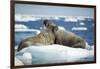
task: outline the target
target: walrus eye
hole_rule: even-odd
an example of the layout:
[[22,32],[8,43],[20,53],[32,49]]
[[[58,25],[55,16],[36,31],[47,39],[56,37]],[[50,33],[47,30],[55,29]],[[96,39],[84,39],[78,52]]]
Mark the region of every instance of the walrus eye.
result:
[[44,20],[43,24],[46,26],[47,26],[48,22],[48,20]]

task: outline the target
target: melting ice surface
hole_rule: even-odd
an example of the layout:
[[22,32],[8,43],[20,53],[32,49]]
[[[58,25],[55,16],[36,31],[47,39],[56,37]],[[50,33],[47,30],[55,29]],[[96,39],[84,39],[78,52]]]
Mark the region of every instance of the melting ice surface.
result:
[[25,48],[18,52],[16,52],[16,59],[17,57],[20,61],[21,60],[22,63],[26,65],[35,64],[47,64],[54,63],[73,62],[89,61],[93,61],[94,57],[94,49],[89,50],[85,49],[77,48],[73,48],[65,46],[54,44],[53,45],[41,46],[32,46]]

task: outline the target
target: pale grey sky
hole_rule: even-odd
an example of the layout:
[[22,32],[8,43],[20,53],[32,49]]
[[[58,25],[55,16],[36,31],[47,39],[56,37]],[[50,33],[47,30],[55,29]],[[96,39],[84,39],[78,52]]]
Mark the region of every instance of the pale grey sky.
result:
[[73,7],[69,7],[65,6],[67,7],[53,6],[41,5],[37,5],[23,4],[16,4],[15,7],[15,14],[27,14],[40,15],[47,15],[60,16],[90,16],[91,17],[92,16],[93,18],[94,12],[94,8],[85,8]]

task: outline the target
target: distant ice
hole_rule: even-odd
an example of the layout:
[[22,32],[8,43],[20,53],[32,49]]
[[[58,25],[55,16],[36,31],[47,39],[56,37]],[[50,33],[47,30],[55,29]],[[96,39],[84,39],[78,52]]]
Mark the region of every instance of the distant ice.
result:
[[86,19],[87,18],[89,20],[93,19],[93,17],[85,16],[68,16],[66,17],[65,18],[65,22],[73,22],[82,21]]
[[60,18],[56,16],[40,16],[40,18],[44,20],[46,19],[50,20],[48,19],[53,20],[59,20]]
[[15,24],[15,29],[28,29],[28,27],[26,25],[22,24]]
[[32,32],[36,32],[36,34],[39,34],[40,32],[40,30],[34,29],[15,29],[15,32],[18,32],[16,31],[21,32],[26,32],[27,31]]
[[54,17],[55,20],[59,20],[61,18],[57,17]]
[[[89,50],[85,49],[77,48],[73,48],[65,46],[54,44],[53,45],[41,46],[31,46],[23,49],[19,52],[17,52],[16,57],[22,61],[25,65],[32,64],[45,64],[49,63],[47,64],[51,63],[55,63],[68,62],[73,62],[88,61],[93,61],[94,55],[94,49]],[[26,60],[28,61],[25,61]]]
[[66,17],[65,20],[65,22],[77,22],[79,20],[75,17]]
[[48,15],[50,16],[46,15],[34,15],[30,14],[32,15],[24,14],[16,14],[15,17],[15,21],[21,21],[25,22],[30,21],[34,21],[42,19],[52,19],[59,20],[61,18],[65,18],[66,23],[67,22],[69,21],[73,22],[77,22],[79,20],[85,20],[85,18],[92,19],[93,19],[93,17],[85,16],[52,16]]
[[80,26],[81,24],[82,26],[86,24],[84,22],[80,22]]
[[36,34],[39,34],[40,32],[40,30],[36,29],[30,29],[26,26],[22,24],[15,24],[15,32],[23,32],[27,31],[32,32],[36,32]]
[[72,30],[83,30],[81,31],[87,30],[87,27],[72,27]]
[[38,17],[33,16],[35,15],[26,15],[22,14],[24,15],[18,14],[16,14],[15,17],[15,21],[24,21],[22,22],[33,21],[40,20],[40,18]]
[[67,29],[62,26],[58,26],[59,29],[62,30],[67,31],[65,30]]
[[87,17],[80,16],[76,18],[79,20],[86,20],[84,19],[89,17]]

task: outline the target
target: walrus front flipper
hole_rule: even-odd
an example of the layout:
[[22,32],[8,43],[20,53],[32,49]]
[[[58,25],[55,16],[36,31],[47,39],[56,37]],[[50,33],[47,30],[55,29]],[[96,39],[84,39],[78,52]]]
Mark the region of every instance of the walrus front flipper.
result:
[[19,51],[24,48],[30,46],[28,41],[26,42],[21,42],[18,47],[17,50],[18,51]]

